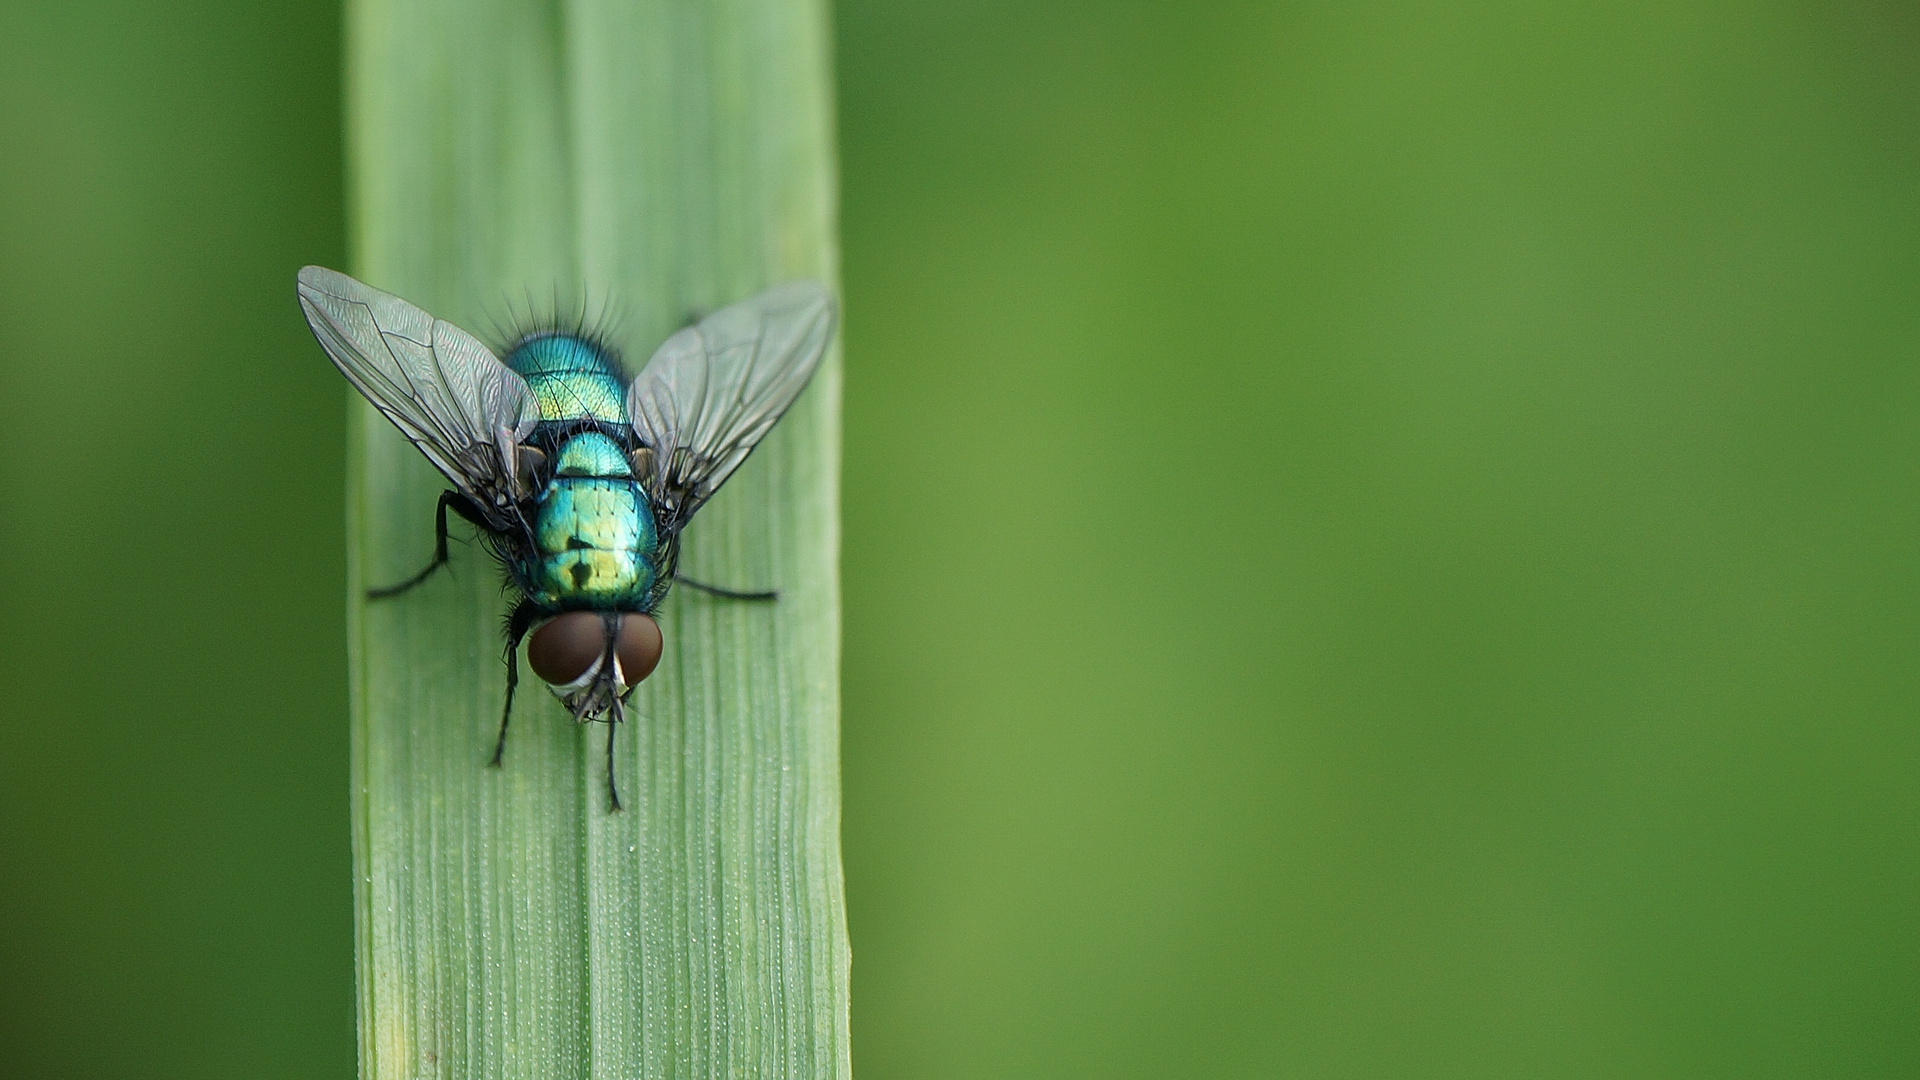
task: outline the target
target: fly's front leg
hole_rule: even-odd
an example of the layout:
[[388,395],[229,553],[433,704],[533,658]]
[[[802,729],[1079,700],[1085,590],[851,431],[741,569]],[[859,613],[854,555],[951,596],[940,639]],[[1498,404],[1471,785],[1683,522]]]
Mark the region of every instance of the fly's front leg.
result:
[[520,642],[542,613],[531,600],[522,600],[509,616],[507,630],[507,645],[505,657],[508,673],[504,706],[495,748],[490,764],[498,768],[502,763],[509,721],[519,675],[517,659]]
[[623,698],[616,696],[610,700],[607,718],[608,729],[606,749],[607,767],[607,786],[609,801],[609,812],[617,812],[622,809],[615,778],[615,732],[619,724],[624,721]]
[[617,620],[607,615],[605,644],[601,662],[601,674],[607,679],[606,688],[608,697],[604,719],[608,726],[606,750],[607,786],[610,813],[619,811],[623,808],[619,799],[615,774],[615,733],[619,724],[624,720],[623,696],[613,692],[612,673],[616,670]]
[[682,575],[676,575],[675,580],[691,588],[720,598],[751,601],[776,601],[780,597],[776,590],[755,591],[739,591],[706,584]]
[[449,560],[448,545],[447,511],[450,507],[463,518],[474,525],[484,527],[484,519],[476,506],[462,493],[450,489],[441,493],[436,510],[436,541],[434,559],[422,570],[408,579],[392,586],[369,589],[366,594],[369,599],[384,599],[401,594],[420,584]]

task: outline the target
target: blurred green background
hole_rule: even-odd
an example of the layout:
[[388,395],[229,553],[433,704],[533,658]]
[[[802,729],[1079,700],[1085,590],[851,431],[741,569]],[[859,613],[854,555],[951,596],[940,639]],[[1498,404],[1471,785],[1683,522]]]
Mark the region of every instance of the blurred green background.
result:
[[[855,965],[855,1067],[862,1080],[1060,1077],[1913,1077],[1920,1061],[1920,12],[1910,3],[1197,3],[841,0],[838,14],[847,307],[845,839]],[[344,261],[335,4],[74,0],[0,7],[0,543],[0,1074],[25,1077],[348,1077],[353,1069],[341,519],[344,389],[297,318],[292,269]]]

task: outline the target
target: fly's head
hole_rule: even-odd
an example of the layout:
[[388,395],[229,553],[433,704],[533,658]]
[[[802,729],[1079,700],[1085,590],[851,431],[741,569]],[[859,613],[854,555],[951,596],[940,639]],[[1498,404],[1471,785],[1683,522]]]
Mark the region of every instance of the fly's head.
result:
[[656,668],[664,646],[660,628],[651,616],[639,613],[572,611],[555,617],[532,631],[527,650],[529,664],[579,720],[600,719],[610,711],[618,718],[621,699]]

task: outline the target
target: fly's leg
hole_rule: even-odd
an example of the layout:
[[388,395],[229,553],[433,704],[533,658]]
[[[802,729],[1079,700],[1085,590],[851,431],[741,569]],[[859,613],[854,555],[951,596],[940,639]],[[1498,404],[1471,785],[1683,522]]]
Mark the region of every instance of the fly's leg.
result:
[[531,600],[522,600],[509,615],[507,630],[507,646],[505,656],[508,673],[504,706],[495,749],[490,762],[493,767],[501,767],[514,696],[519,676],[517,659],[518,649],[521,641],[541,613]]
[[691,588],[719,598],[750,601],[776,601],[779,597],[777,590],[755,591],[739,591],[706,584],[682,575],[676,575],[675,580]]
[[615,734],[618,724],[624,721],[623,696],[614,693],[610,675],[616,668],[616,644],[617,622],[615,617],[608,615],[606,623],[606,642],[602,660],[602,672],[609,680],[606,685],[607,694],[606,711],[603,717],[608,726],[607,745],[607,781],[610,813],[622,810],[615,779]]
[[618,725],[624,721],[624,710],[621,697],[613,696],[610,702],[610,708],[607,720],[608,727],[607,744],[607,778],[610,812],[617,812],[622,809],[615,780],[615,762],[614,755],[615,735]]
[[448,562],[448,548],[447,511],[450,507],[463,518],[474,525],[484,527],[484,520],[480,512],[466,496],[452,489],[441,492],[436,511],[436,542],[434,559],[422,570],[408,579],[392,586],[368,589],[367,599],[383,599],[401,594],[422,583],[437,569]]

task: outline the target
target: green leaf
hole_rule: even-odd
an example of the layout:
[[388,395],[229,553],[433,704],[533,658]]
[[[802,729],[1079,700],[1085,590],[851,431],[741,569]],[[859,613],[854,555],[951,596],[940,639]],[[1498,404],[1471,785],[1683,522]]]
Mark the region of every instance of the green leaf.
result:
[[[363,601],[364,588],[403,579],[430,556],[437,475],[380,417],[357,404],[350,436],[349,514],[356,912],[362,1076],[374,1080],[422,1077],[847,1077],[847,953],[839,859],[837,502],[839,371],[837,346],[801,400],[685,534],[681,567],[691,576],[729,586],[780,589],[777,604],[730,602],[679,589],[660,611],[668,652],[618,733],[617,765],[625,811],[609,813],[602,770],[606,727],[576,725],[534,678],[523,683],[502,769],[487,768],[504,688],[500,576],[480,544],[455,544],[452,569],[398,599]],[[476,332],[532,314],[607,309],[631,364],[690,317],[792,278],[836,279],[828,16],[814,0],[524,2],[520,0],[351,0],[348,7],[348,132],[355,275]]]

